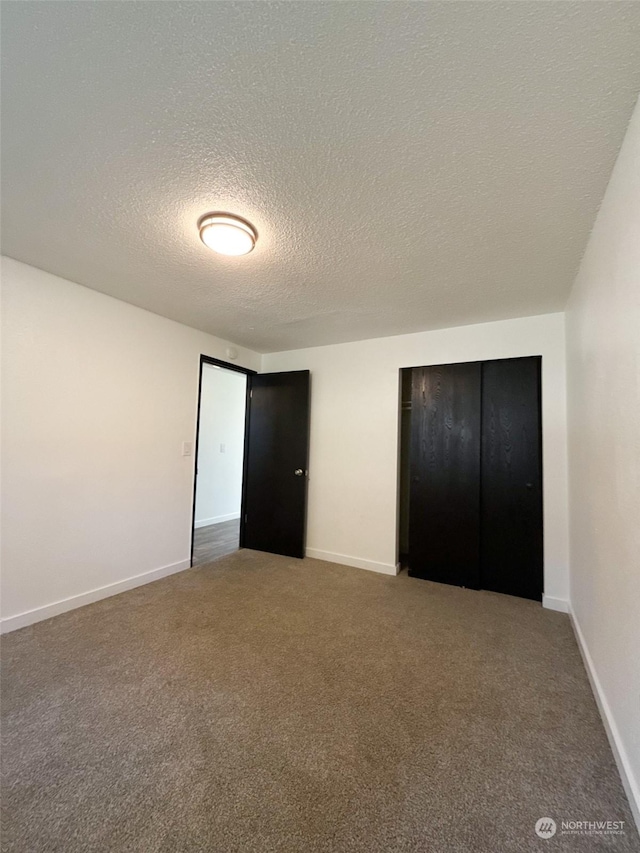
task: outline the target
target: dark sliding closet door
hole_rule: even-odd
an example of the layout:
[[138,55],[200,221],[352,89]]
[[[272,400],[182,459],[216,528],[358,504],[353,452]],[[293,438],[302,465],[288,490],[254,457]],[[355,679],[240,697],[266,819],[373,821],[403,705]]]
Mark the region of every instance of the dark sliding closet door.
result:
[[482,369],[481,535],[481,586],[485,589],[538,600],[542,597],[543,577],[542,462],[541,458],[540,359],[532,357],[483,362]]
[[408,574],[434,581],[487,590],[540,600],[543,588],[543,542],[540,377],[541,359],[535,357],[412,368]]
[[480,469],[481,363],[469,363],[415,368],[412,372],[410,492],[409,525],[409,575],[431,580],[475,588],[479,588]]

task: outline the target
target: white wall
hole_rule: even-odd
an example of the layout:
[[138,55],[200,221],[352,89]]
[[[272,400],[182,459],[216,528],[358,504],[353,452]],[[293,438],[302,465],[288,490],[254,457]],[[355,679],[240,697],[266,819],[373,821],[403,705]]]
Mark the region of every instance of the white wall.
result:
[[399,425],[398,411],[400,368],[413,366],[542,354],[545,558],[545,604],[565,609],[568,596],[568,550],[564,317],[562,313],[265,355],[262,371],[311,369],[311,432],[308,536],[308,554],[395,574],[397,547],[397,492]]
[[[186,566],[189,557],[194,456],[182,457],[182,441],[194,441],[200,353],[225,359],[226,342],[17,262],[3,258],[2,571],[2,614],[5,618],[44,608],[36,613],[2,623],[7,630],[101,596],[93,591],[114,583],[117,589],[136,584],[131,577],[149,572],[143,580]],[[258,370],[260,355],[238,347],[238,363]]]
[[241,509],[247,376],[205,364],[203,368],[201,393],[197,491],[195,518],[195,526],[199,527],[239,518]]
[[595,225],[567,308],[567,324],[570,481],[571,602],[574,620],[591,677],[605,715],[636,818],[640,826],[640,566],[640,104],[635,111]]
[[[181,457],[181,442],[194,440],[199,354],[225,359],[225,342],[14,261],[3,258],[3,619],[43,608],[40,612],[2,623],[7,629],[94,599],[94,591],[111,584],[133,584],[130,578],[184,568],[189,555],[193,457]],[[528,355],[543,355],[543,408],[546,604],[562,607],[568,596],[564,316],[558,314],[260,356],[239,347],[238,364],[261,370],[311,369],[312,397],[308,546],[309,554],[391,573],[395,572],[397,546],[398,370],[406,366]]]

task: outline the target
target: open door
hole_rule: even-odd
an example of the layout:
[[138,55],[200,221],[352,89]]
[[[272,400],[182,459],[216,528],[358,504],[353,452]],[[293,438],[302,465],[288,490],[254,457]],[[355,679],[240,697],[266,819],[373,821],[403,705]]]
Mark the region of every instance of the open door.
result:
[[251,375],[246,439],[242,518],[240,547],[300,558],[304,557],[306,518],[310,391],[310,371],[305,371]]

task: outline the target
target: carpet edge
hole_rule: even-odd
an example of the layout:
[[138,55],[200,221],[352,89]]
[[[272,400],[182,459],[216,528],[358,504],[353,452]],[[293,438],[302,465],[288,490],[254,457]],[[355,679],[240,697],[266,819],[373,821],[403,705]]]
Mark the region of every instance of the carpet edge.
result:
[[574,611],[570,605],[569,615],[578,646],[605,730],[630,808],[633,817],[640,835],[640,787],[635,779],[628,755],[599,678],[585,639]]
[[189,568],[191,564],[189,558],[103,586],[11,616],[5,617],[0,620],[0,633],[5,634],[95,602],[135,588]]
[[305,553],[306,557],[317,559],[348,566],[367,570],[394,576],[398,574],[399,569],[399,565],[387,564],[355,557],[335,553],[311,548],[306,548]]

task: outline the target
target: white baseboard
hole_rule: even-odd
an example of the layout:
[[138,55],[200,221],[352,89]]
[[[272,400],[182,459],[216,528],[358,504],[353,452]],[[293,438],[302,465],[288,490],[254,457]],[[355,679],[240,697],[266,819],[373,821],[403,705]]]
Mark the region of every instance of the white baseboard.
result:
[[577,642],[604,726],[631,810],[639,832],[640,832],[640,785],[634,776],[626,750],[605,695],[582,631],[575,615],[570,608],[570,616]]
[[307,548],[305,554],[307,557],[372,571],[389,575],[397,575],[399,569],[399,565],[381,563],[340,554]]
[[37,608],[12,616],[3,618],[0,623],[0,633],[7,633],[50,618],[63,613],[146,584],[186,569],[190,567],[190,560],[184,560],[154,570],[130,577],[126,579]]
[[566,599],[543,595],[542,604],[544,608],[565,613],[570,613],[569,601]]
[[198,520],[200,521],[195,521],[194,527],[197,529],[203,527],[221,523],[231,520],[235,520],[240,518],[240,512],[237,512],[229,514]]

